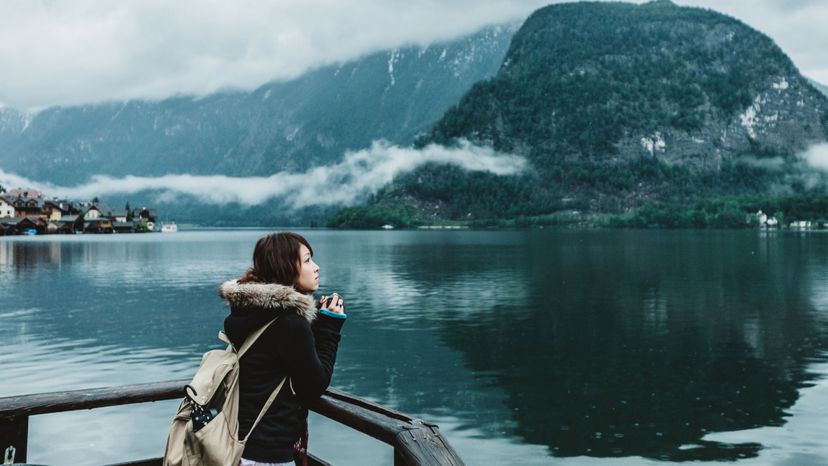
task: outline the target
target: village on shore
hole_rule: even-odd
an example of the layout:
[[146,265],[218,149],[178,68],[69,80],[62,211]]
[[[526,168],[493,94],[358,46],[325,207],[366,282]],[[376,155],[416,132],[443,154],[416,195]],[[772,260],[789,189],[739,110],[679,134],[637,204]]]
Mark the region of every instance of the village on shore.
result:
[[[127,203],[123,209],[112,209],[96,198],[91,201],[77,201],[66,199],[48,198],[42,192],[31,189],[14,189],[7,192],[0,191],[0,236],[15,235],[71,234],[94,233],[144,233],[153,232],[161,229],[156,221],[157,215],[154,209],[142,207],[134,209]],[[177,229],[174,224],[164,225],[162,231],[173,231]]]

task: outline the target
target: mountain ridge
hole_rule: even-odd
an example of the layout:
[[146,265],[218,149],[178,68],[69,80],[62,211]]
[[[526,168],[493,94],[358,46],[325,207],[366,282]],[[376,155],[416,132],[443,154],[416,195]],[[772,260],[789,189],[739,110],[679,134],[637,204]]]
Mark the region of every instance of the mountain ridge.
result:
[[[398,178],[362,208],[345,209],[330,222],[338,226],[373,226],[382,221],[407,225],[448,221],[471,221],[545,215],[568,210],[621,214],[650,203],[693,201],[701,196],[774,195],[803,189],[795,180],[805,169],[796,155],[811,145],[828,140],[828,100],[811,85],[771,39],[734,18],[710,10],[677,6],[669,2],[641,4],[585,2],[554,4],[535,11],[515,35],[498,74],[473,86],[417,144],[452,144],[462,139],[527,156],[535,171],[516,178],[481,177],[446,167],[428,166]],[[779,169],[764,169],[762,160],[785,160]]]
[[67,107],[51,107],[31,115],[8,108],[0,110],[0,168],[39,181],[82,184],[91,174],[153,176],[175,173],[200,175],[261,176],[283,171],[299,171],[341,159],[345,151],[367,148],[377,138],[405,146],[426,130],[476,82],[495,73],[518,22],[487,27],[471,35],[422,47],[412,46],[375,53],[353,61],[312,70],[293,80],[267,83],[250,92],[232,91],[200,97],[178,96],[158,101],[136,100]]

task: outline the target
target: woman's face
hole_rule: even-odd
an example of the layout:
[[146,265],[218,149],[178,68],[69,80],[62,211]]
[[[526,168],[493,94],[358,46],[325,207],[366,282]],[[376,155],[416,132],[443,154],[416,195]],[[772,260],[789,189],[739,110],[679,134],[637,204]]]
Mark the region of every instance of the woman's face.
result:
[[299,259],[300,261],[299,275],[297,278],[295,286],[297,290],[307,292],[316,291],[319,286],[319,267],[313,260],[309,250],[305,245],[300,245]]

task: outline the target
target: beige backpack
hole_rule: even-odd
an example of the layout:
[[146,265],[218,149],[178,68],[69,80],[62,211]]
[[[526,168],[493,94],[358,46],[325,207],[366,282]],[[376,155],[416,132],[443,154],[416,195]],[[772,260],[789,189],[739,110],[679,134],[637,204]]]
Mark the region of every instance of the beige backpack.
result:
[[229,340],[223,332],[219,332],[219,338],[228,343],[227,348],[208,351],[204,354],[201,364],[192,381],[185,389],[186,394],[171,425],[163,461],[163,466],[238,466],[246,441],[275,399],[285,382],[286,376],[273,391],[244,439],[238,439],[239,424],[238,419],[239,393],[239,360],[252,345],[275,320],[273,320],[248,337],[239,350],[235,351]]

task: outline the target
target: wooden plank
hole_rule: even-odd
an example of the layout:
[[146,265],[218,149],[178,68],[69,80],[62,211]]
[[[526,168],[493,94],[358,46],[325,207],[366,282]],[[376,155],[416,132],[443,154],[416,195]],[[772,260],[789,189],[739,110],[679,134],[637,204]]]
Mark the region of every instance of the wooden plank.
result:
[[23,415],[29,416],[33,415],[137,403],[183,398],[183,388],[190,380],[180,380],[167,382],[69,391],[8,397],[0,398],[0,417],[14,418]]
[[[395,464],[418,465],[464,465],[462,461],[440,432],[438,426],[343,392],[329,390],[308,408],[322,415],[390,445],[395,449]],[[25,440],[28,432],[28,416],[32,415],[180,398],[184,386],[189,380],[166,382],[50,393],[0,398],[0,430],[0,440],[11,439],[23,445],[22,454],[26,454]],[[123,466],[155,466],[160,464],[160,458],[120,464]],[[25,429],[21,427],[17,419],[25,419]],[[20,461],[21,450],[17,445],[18,451],[16,459]],[[317,458],[317,464],[329,464]]]
[[[163,462],[163,458],[153,458],[149,459],[113,464],[107,466],[161,466]],[[331,464],[319,458],[312,454],[308,454],[308,462],[309,466],[332,466]]]
[[128,462],[124,463],[120,463],[109,465],[107,466],[162,466],[163,458],[153,458],[151,459],[147,459]]
[[326,417],[370,436],[385,443],[393,445],[394,440],[399,432],[406,428],[407,424],[395,419],[390,419],[380,414],[328,397],[324,397],[309,405],[310,409]]
[[419,419],[414,418],[404,413],[392,409],[335,389],[329,389],[325,391],[325,396],[345,402],[350,405],[358,406],[376,413],[405,422],[410,422],[414,421],[425,422]]
[[28,416],[19,416],[14,418],[8,418],[0,419],[0,460],[3,460],[6,449],[13,445],[15,449],[14,463],[25,463],[27,458],[28,420]]
[[453,466],[464,466],[464,462],[436,427],[424,425],[418,428],[414,428],[398,433],[395,445],[395,466],[399,463],[403,465],[430,465]]
[[409,466],[405,459],[399,450],[395,448],[394,451],[394,460],[393,465],[396,466]]

